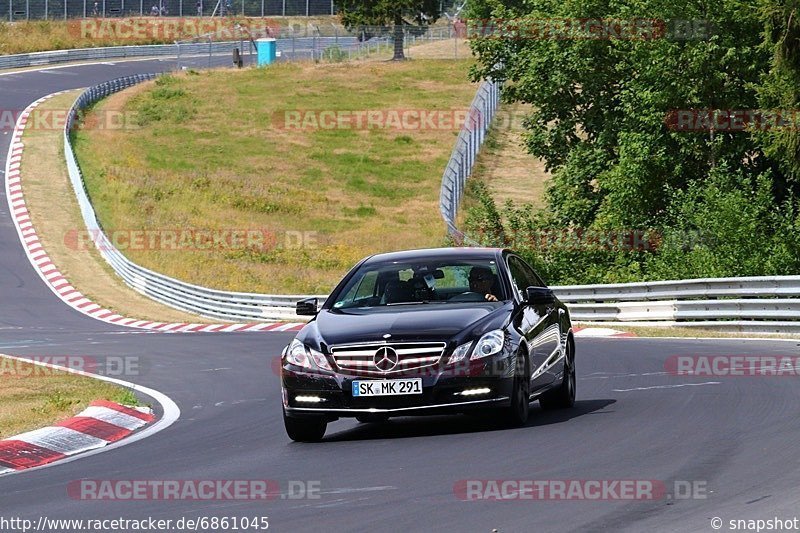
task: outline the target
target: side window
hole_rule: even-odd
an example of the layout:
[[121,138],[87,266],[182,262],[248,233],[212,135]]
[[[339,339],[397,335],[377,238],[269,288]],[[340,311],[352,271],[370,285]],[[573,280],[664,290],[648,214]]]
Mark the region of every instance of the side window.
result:
[[354,300],[359,300],[365,298],[373,297],[375,294],[375,287],[378,277],[378,271],[372,271],[365,274],[357,288]]
[[515,256],[511,256],[507,259],[513,287],[519,299],[523,299],[523,291],[528,287],[528,279],[521,260]]
[[528,279],[528,286],[542,287],[546,287],[546,285],[543,281],[527,263],[520,259],[520,262],[526,274],[526,278]]

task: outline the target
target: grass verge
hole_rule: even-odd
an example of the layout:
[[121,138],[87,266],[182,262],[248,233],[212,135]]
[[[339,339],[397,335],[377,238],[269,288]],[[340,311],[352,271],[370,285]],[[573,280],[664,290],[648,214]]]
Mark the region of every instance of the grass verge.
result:
[[502,103],[499,108],[479,154],[472,174],[468,182],[458,220],[461,227],[471,208],[478,204],[477,192],[479,184],[485,186],[497,206],[502,206],[508,201],[513,201],[515,205],[529,204],[537,208],[545,207],[545,193],[550,174],[544,170],[544,162],[528,154],[524,144],[524,134],[523,119],[530,111],[530,105],[518,103]]
[[[470,60],[415,60],[401,63],[369,62],[330,64],[295,63],[238,71],[186,72],[137,87],[101,102],[87,120],[95,124],[112,115],[128,117],[129,128],[84,128],[75,135],[76,150],[97,215],[109,233],[125,235],[130,231],[257,230],[265,237],[264,245],[219,247],[203,250],[165,245],[122,248],[123,253],[137,263],[175,278],[219,289],[271,293],[323,293],[329,291],[345,271],[364,255],[381,251],[441,245],[444,233],[438,205],[441,176],[459,129],[458,113],[464,115],[477,87],[466,80]],[[394,115],[406,111],[441,112],[433,127],[315,127],[325,112],[337,117],[373,110],[387,126]],[[293,113],[304,117],[301,128],[291,125]]]
[[95,400],[106,400],[128,405],[138,405],[137,399],[132,391],[112,384],[91,378],[58,371],[0,356],[0,439],[45,426],[77,414]]
[[503,205],[506,201],[511,200],[518,204],[529,203],[538,208],[544,206],[544,193],[549,174],[545,171],[543,162],[528,153],[524,145],[524,136],[523,120],[532,108],[524,103],[501,104],[493,122],[492,127],[477,160],[472,178],[485,182],[498,205]]
[[[23,190],[32,221],[42,244],[54,263],[72,284],[85,295],[96,303],[125,316],[163,322],[197,322],[196,316],[174,310],[157,303],[127,287],[100,255],[93,246],[78,247],[76,240],[69,237],[84,231],[84,225],[67,172],[63,154],[62,131],[57,126],[57,121],[49,121],[42,127],[36,127],[32,121],[23,134],[25,148],[21,165]],[[81,91],[72,91],[44,102],[37,108],[40,116],[63,116]]]

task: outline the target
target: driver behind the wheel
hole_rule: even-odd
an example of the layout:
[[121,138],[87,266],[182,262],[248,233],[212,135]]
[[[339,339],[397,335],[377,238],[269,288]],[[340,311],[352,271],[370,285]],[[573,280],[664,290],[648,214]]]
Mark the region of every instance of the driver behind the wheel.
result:
[[483,295],[485,300],[494,302],[498,301],[497,297],[492,293],[495,277],[491,270],[486,267],[475,266],[470,270],[469,281],[470,291],[479,293]]

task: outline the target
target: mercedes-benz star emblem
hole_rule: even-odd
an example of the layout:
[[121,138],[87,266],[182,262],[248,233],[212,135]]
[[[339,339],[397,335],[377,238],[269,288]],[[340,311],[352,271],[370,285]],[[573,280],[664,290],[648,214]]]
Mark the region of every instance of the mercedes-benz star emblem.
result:
[[396,367],[399,361],[397,353],[392,347],[380,347],[375,353],[373,360],[376,367],[383,372],[389,371]]

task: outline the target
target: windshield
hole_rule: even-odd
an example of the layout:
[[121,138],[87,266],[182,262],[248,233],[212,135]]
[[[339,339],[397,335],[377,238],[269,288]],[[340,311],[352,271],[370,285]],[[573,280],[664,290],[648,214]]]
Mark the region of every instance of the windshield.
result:
[[506,296],[498,275],[496,261],[489,259],[467,260],[452,259],[443,261],[434,261],[370,264],[362,266],[336,296],[333,308],[338,309],[362,307],[425,304],[448,304],[469,302],[504,301]]

